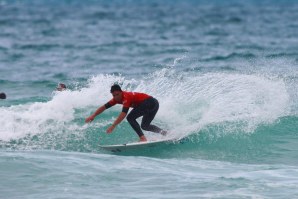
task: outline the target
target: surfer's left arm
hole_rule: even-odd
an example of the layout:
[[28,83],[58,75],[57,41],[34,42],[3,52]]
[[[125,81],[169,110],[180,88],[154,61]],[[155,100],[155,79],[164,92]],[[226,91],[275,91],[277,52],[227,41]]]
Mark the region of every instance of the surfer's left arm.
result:
[[112,126],[109,127],[106,132],[108,133],[112,133],[112,132],[117,125],[121,123],[126,116],[127,114],[127,112],[123,112],[123,110],[119,115],[117,119],[116,119],[112,125]]

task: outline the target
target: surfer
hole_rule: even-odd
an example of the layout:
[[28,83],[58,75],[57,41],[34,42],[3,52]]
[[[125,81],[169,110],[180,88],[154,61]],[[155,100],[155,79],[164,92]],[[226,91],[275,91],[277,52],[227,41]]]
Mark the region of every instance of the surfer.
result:
[[0,99],[6,99],[6,94],[4,93],[0,93]]
[[[122,112],[120,113],[118,117],[110,127],[106,131],[107,133],[111,133],[117,125],[121,123],[123,119],[127,116],[127,120],[131,126],[138,135],[140,139],[139,141],[142,142],[147,141],[147,140],[142,130],[151,131],[151,132],[160,133],[163,135],[167,135],[167,132],[152,124],[151,123],[155,116],[159,108],[159,104],[158,100],[149,95],[143,93],[123,91],[119,85],[115,84],[111,87],[110,93],[114,96],[111,100],[97,109],[94,113],[85,120],[86,123],[93,121],[96,116],[100,114],[107,109],[117,104],[123,104]],[[139,123],[135,120],[140,117],[143,116],[140,127]],[[129,108],[133,108],[128,115]]]
[[62,83],[59,83],[56,89],[58,91],[63,91],[67,89],[66,85]]

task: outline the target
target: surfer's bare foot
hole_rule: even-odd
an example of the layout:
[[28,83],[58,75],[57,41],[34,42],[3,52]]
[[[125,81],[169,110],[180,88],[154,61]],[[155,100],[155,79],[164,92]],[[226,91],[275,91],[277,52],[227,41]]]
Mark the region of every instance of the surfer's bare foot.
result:
[[147,140],[145,136],[143,136],[145,135],[141,136],[139,142],[146,142]]

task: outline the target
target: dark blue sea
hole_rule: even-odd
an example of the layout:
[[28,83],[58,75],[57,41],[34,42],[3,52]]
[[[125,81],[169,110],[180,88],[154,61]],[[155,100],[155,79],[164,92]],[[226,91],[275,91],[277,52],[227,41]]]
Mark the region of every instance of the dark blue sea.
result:
[[[0,199],[15,199],[47,198],[52,199],[73,198],[224,198],[228,199],[251,198],[298,198],[298,15],[298,1],[292,0],[222,0],[99,0],[0,0],[0,92],[6,93],[7,98],[0,101]],[[100,145],[125,143],[138,141],[138,137],[125,119],[110,135],[105,131],[115,120],[121,111],[121,106],[116,106],[105,111],[88,125],[84,120],[99,107],[111,99],[110,88],[114,83],[120,84],[123,90],[148,93],[159,100],[160,107],[153,123],[169,131],[169,136],[183,139],[179,142],[173,142],[149,148],[120,153],[113,153],[101,149]],[[149,140],[161,139],[159,135],[144,131]],[[67,84],[67,90],[60,92],[55,90],[58,83]]]

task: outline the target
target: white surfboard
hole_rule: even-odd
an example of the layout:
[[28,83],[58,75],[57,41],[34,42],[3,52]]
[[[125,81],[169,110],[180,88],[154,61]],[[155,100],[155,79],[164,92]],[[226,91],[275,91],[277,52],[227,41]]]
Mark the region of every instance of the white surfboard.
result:
[[100,145],[100,147],[106,150],[113,152],[120,152],[137,149],[145,148],[149,147],[153,147],[157,146],[162,143],[167,144],[175,143],[176,142],[180,140],[179,138],[167,138],[169,139],[164,139],[152,141],[140,142],[129,143],[114,145]]

